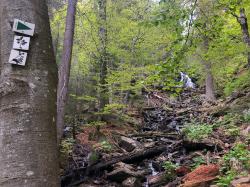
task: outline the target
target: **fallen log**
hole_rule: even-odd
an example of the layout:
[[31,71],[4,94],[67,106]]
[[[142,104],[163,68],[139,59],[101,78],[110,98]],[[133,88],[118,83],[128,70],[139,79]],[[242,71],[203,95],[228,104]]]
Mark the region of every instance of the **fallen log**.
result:
[[123,162],[129,164],[144,160],[144,159],[149,158],[151,158],[160,154],[169,149],[172,151],[173,148],[178,148],[179,145],[183,143],[182,142],[180,139],[180,141],[176,141],[176,142],[170,145],[161,145],[151,148],[146,149],[139,151],[131,153],[121,156],[114,158],[110,160],[104,160],[94,165],[88,167],[88,170],[89,174],[94,173],[95,173],[104,169],[106,169],[114,164],[118,163],[119,162]]
[[110,166],[119,162],[129,163],[133,163],[144,159],[153,157],[158,155],[162,153],[168,149],[168,146],[164,145],[160,145],[160,146],[155,147],[144,150],[139,151],[135,152],[129,154],[114,158],[108,161],[102,161],[94,165],[90,166],[89,167],[89,172],[90,174],[107,168]]
[[[66,186],[76,186],[84,182],[86,177],[95,174],[95,175],[106,169],[119,162],[129,163],[133,163],[138,161],[142,161],[142,160],[147,158],[151,158],[160,154],[167,150],[170,146],[171,148],[173,144],[171,145],[161,145],[156,147],[127,154],[122,156],[116,157],[110,160],[104,160],[94,165],[88,166],[87,168],[85,167],[74,169],[74,171],[69,175],[67,177],[67,181],[65,181],[65,176],[64,179],[63,177],[61,182],[67,184]],[[78,176],[80,175],[84,175],[85,177],[81,180]],[[73,183],[70,184],[70,182],[73,182]],[[176,144],[178,143],[173,143]]]
[[140,133],[132,134],[128,135],[128,137],[133,138],[148,138],[157,137],[161,137],[173,139],[180,139],[180,135],[176,133],[170,133],[154,132],[146,132],[144,133]]

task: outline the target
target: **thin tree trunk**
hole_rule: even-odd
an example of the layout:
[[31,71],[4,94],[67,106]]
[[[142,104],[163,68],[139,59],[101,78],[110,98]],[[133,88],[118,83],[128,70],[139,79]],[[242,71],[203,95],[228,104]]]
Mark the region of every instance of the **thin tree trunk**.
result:
[[214,84],[214,80],[211,70],[211,65],[208,61],[206,65],[205,64],[206,74],[206,95],[207,99],[212,101],[216,100],[215,93]]
[[73,43],[74,33],[75,23],[75,19],[77,0],[68,0],[68,7],[66,21],[66,27],[64,37],[64,45],[63,49],[62,60],[59,71],[59,78],[57,98],[57,137],[59,142],[63,134],[64,124],[64,119],[66,102],[67,102],[68,89],[70,73],[71,62]]
[[[0,178],[0,187],[43,187],[47,186],[54,187],[59,187],[58,159],[56,139],[56,126],[55,122],[56,118],[56,98],[57,70],[53,52],[52,41],[46,0],[0,0],[0,7],[0,64],[1,69],[0,80]],[[36,34],[31,40],[30,50],[28,52],[28,58],[25,66],[10,65],[8,61],[14,38],[10,23],[16,18],[36,24],[35,30]]]
[[107,70],[107,60],[108,62],[107,55],[107,16],[106,12],[107,0],[98,0],[98,5],[99,11],[98,9],[99,19],[99,35],[100,45],[99,49],[100,57],[100,102],[99,100],[100,104],[99,109],[102,110],[109,101],[108,96],[108,89],[106,84]]
[[245,9],[243,8],[240,9],[240,14],[239,18],[237,15],[237,20],[241,27],[243,37],[243,41],[247,44],[248,51],[247,49],[248,59],[248,67],[250,70],[250,40],[248,26],[247,17],[245,13]]
[[58,48],[60,37],[60,23],[58,23],[57,26],[57,32],[56,39],[55,37],[53,44],[55,45],[53,45],[55,57],[57,57]]
[[[203,63],[205,68],[206,76],[206,97],[207,99],[212,101],[216,100],[215,93],[214,84],[214,80],[212,72],[211,64],[212,63],[206,60],[202,60],[204,61]],[[209,38],[208,40],[207,36],[204,36],[203,41],[204,52],[207,53],[209,49]]]

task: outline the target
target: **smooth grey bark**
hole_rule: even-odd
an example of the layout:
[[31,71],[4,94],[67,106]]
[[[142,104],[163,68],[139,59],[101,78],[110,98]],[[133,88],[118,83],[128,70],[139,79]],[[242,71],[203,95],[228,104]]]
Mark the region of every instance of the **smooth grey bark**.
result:
[[62,58],[62,62],[61,62],[58,75],[59,75],[59,80],[57,92],[57,132],[58,144],[63,134],[64,124],[65,108],[67,100],[68,90],[69,81],[71,64],[72,53],[73,43],[75,24],[75,19],[77,0],[68,0],[68,7],[66,21],[66,26],[64,36],[64,41]]
[[[212,72],[211,62],[207,61],[208,60],[203,60],[203,64],[205,69],[206,77],[206,82],[205,80],[206,86],[206,98],[211,101],[217,100],[216,99],[215,95],[214,80]],[[203,36],[203,43],[204,53],[207,53],[209,49],[209,40],[207,36]]]
[[[0,65],[1,69],[0,76],[0,170],[0,187],[43,187],[47,186],[54,187],[59,187],[59,174],[58,155],[56,139],[56,99],[57,69],[53,52],[51,33],[46,0],[0,0]],[[26,66],[9,65],[8,61],[14,38],[14,34],[10,23],[16,18],[36,24],[36,35],[31,38],[31,43]]]
[[99,38],[100,44],[99,48],[100,58],[100,93],[99,110],[102,110],[105,106],[105,105],[109,103],[108,93],[108,89],[106,80],[107,74],[108,59],[107,48],[107,11],[106,13],[107,0],[98,0],[98,4],[99,28]]
[[208,100],[214,101],[216,100],[215,93],[214,84],[214,80],[211,69],[211,64],[209,63],[205,65],[206,73],[206,96]]

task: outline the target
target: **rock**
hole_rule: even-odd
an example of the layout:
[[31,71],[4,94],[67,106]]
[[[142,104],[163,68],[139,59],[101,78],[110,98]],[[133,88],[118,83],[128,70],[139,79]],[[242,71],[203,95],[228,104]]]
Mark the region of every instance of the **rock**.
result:
[[230,185],[230,187],[249,187],[250,185],[250,175],[247,175],[249,176],[239,178],[232,181]]
[[165,173],[163,172],[164,173],[160,173],[154,176],[149,176],[148,179],[148,185],[151,186],[158,186],[163,184],[168,181],[166,181]]
[[149,148],[154,147],[156,143],[154,142],[147,142],[149,143],[145,143],[144,146],[145,148]]
[[119,143],[119,146],[129,152],[131,152],[137,148],[139,148],[139,149],[143,147],[140,143],[140,142],[137,141],[127,137],[123,136],[122,135]]
[[196,141],[186,140],[183,142],[183,146],[188,150],[186,151],[192,151],[201,150],[205,149],[214,151],[215,150],[221,151],[225,149],[225,145],[224,144],[221,140],[210,137],[208,138],[210,139],[204,139],[200,141]]
[[183,176],[189,173],[190,171],[191,173],[191,169],[189,167],[183,166],[181,166],[177,168],[176,171],[177,176]]
[[134,177],[130,177],[128,178],[122,182],[122,186],[125,187],[137,187],[141,186],[141,183],[139,179]]
[[246,137],[250,135],[250,125],[249,124],[245,124],[247,125],[243,125],[241,128],[241,130],[240,134],[244,137]]
[[176,187],[180,185],[181,183],[181,178],[179,177],[177,177],[174,181],[170,182],[166,185],[163,187]]
[[111,172],[107,174],[107,178],[112,181],[121,182],[122,182],[128,178],[133,177],[140,179],[144,179],[145,177],[148,173],[149,172],[141,170],[137,171],[134,171],[134,168],[131,166],[127,164],[121,162],[115,165],[116,168]]
[[185,176],[183,182],[184,180],[184,184],[180,186],[182,187],[209,187],[209,186],[213,180],[215,180],[217,176],[219,173],[219,166],[217,165],[212,164],[210,165],[203,165],[199,167],[190,173]]

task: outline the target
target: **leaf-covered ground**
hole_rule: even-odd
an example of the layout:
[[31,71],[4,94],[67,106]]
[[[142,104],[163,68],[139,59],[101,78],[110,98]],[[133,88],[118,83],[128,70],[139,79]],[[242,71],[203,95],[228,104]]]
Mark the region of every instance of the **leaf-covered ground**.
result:
[[66,138],[63,143],[63,150],[64,154],[69,156],[63,175],[62,179],[64,186],[76,185],[85,186],[132,186],[136,187],[143,186],[212,186],[225,187],[236,181],[236,177],[241,178],[248,175],[250,167],[249,140],[250,122],[249,97],[250,93],[247,89],[237,94],[237,98],[233,96],[226,99],[215,102],[207,102],[202,94],[202,90],[186,90],[179,97],[174,99],[162,91],[156,91],[148,93],[141,105],[126,107],[115,107],[110,109],[110,113],[106,114],[108,119],[106,123],[82,125],[77,136],[77,141],[70,141],[70,138]]

